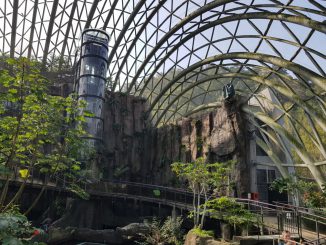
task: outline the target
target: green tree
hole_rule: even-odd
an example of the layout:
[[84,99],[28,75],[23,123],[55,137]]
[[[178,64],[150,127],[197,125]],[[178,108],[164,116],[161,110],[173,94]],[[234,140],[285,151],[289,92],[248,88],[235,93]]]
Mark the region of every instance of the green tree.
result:
[[40,243],[32,241],[33,235],[40,234],[44,234],[44,231],[39,229],[34,228],[24,215],[21,214],[17,206],[13,206],[4,212],[0,213],[0,238],[1,244],[6,245],[40,245],[45,243]]
[[[72,96],[65,98],[58,96],[49,95],[48,87],[49,82],[45,77],[41,76],[35,62],[32,62],[25,58],[16,59],[7,59],[10,69],[0,71],[0,169],[2,187],[0,199],[0,210],[5,211],[13,204],[18,202],[27,182],[32,178],[36,177],[37,173],[45,175],[47,180],[53,177],[65,179],[68,187],[75,191],[80,167],[80,163],[77,159],[80,151],[87,151],[89,150],[85,142],[80,138],[87,133],[83,130],[84,115],[79,113],[85,105],[82,105]],[[11,200],[7,200],[8,187],[10,181],[15,179],[15,173],[19,173],[20,186],[17,192]],[[45,181],[41,192],[27,212],[36,204],[46,187],[47,181]]]
[[177,162],[172,164],[172,170],[179,177],[186,180],[189,187],[193,193],[193,209],[192,213],[194,222],[194,227],[203,227],[205,215],[207,211],[207,201],[213,198],[222,191],[227,193],[230,186],[230,179],[229,177],[231,169],[232,162],[222,163],[206,163],[205,159],[202,157],[195,160],[197,161],[190,163],[183,163]]
[[256,216],[246,209],[243,204],[239,203],[233,198],[232,198],[224,196],[222,197],[211,200],[206,203],[208,210],[211,215],[211,217],[221,220],[223,220],[235,226],[240,225],[248,225],[246,224],[257,222],[257,216]]
[[280,193],[286,192],[293,196],[293,197],[298,196],[305,206],[313,208],[324,208],[326,205],[326,199],[325,184],[323,190],[324,191],[318,190],[318,185],[314,182],[310,182],[300,179],[297,176],[291,175],[286,178],[278,178],[273,181],[270,187],[272,190],[276,190]]

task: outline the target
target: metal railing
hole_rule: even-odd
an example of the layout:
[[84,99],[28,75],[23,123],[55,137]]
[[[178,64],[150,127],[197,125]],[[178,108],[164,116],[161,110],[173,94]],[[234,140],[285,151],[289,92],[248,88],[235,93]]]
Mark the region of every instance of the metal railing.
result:
[[[285,230],[289,231],[293,234],[297,234],[300,238],[304,240],[302,244],[315,244],[319,245],[324,244],[326,245],[325,241],[326,237],[326,216],[323,212],[319,210],[313,210],[301,207],[290,205],[277,203],[273,204],[266,203],[253,200],[243,199],[236,199],[240,202],[247,206],[250,211],[256,213],[260,212],[263,225],[270,228],[275,229],[280,233]],[[313,213],[317,211],[317,214]]]
[[[304,238],[305,243],[300,244],[319,245],[326,244],[326,216],[324,212],[281,203],[267,203],[248,199],[236,198],[237,202],[242,203],[246,208],[260,217],[261,228],[261,235],[267,229],[279,234],[286,229],[293,234],[297,234],[300,238]],[[84,189],[92,195],[103,196],[111,196],[137,199],[145,201],[168,205],[189,210],[192,208],[193,193],[184,189],[155,185],[124,181],[111,181],[103,179],[100,182],[85,184]],[[64,180],[52,179],[54,180],[48,180],[49,188],[56,189],[61,191],[67,189]],[[40,185],[40,181],[33,181],[29,184]]]
[[152,200],[158,203],[164,203],[175,206],[183,206],[183,208],[191,209],[193,195],[192,192],[181,189],[174,188],[156,185],[145,184],[141,183],[122,181],[116,181],[114,182],[104,180],[98,183],[94,183],[84,188],[91,194],[108,195],[112,194],[124,196],[129,196],[135,198],[147,200]]
[[[291,240],[292,244],[297,245],[325,245],[326,243],[326,238],[322,238],[318,239],[310,241],[299,241]],[[273,239],[273,245],[277,245],[282,243],[279,242],[283,241],[283,242],[285,241],[281,238],[276,238],[278,239]]]

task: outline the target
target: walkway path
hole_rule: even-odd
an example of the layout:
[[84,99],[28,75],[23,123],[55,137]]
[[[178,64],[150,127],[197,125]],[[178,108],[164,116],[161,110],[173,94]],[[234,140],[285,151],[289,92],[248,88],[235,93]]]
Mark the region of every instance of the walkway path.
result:
[[[272,231],[279,234],[284,230],[289,230],[292,234],[296,234],[308,241],[312,241],[321,238],[326,237],[326,218],[319,215],[312,214],[303,208],[280,204],[271,204],[253,200],[237,198],[237,201],[245,205],[250,211],[259,215],[265,229]],[[192,210],[192,193],[183,189],[179,189],[168,187],[140,183],[128,182],[113,182],[102,180],[101,182],[89,184],[85,186],[85,190],[92,196],[115,197],[130,199],[153,203],[157,203],[159,205],[166,205],[183,210]],[[63,183],[59,184],[60,183],[49,182],[46,188],[59,191],[68,191]],[[34,181],[32,182],[28,182],[28,185],[38,188],[43,186],[42,182],[38,181]],[[304,228],[303,222],[307,223],[308,222],[312,223],[315,227]],[[312,244],[323,244],[317,242]],[[22,181],[18,179],[16,183]],[[322,232],[321,228],[325,229]]]

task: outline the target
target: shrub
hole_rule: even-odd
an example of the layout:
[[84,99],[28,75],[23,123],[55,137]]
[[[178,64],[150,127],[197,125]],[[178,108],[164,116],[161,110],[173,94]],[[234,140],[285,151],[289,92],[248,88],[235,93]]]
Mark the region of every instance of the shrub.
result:
[[199,228],[195,228],[191,230],[191,232],[200,237],[213,237],[214,235],[214,231],[210,230],[203,230]]

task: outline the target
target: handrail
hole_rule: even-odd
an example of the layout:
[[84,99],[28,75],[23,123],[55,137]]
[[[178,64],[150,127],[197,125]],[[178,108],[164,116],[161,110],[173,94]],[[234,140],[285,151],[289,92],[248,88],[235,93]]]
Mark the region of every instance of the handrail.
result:
[[[281,203],[275,204],[266,203],[254,200],[246,199],[236,198],[238,201],[243,202],[250,202],[254,204],[260,204],[263,206],[273,207],[276,209],[281,209],[287,211],[294,211],[301,214],[306,215],[312,216],[312,217],[320,219],[326,222],[326,216],[322,216],[310,213],[308,208],[301,207],[290,205],[278,205]],[[316,211],[318,212],[319,210],[312,209],[314,210],[312,211]]]
[[[298,242],[294,240],[289,240],[296,245],[325,245],[326,243],[326,237],[322,237],[324,238],[315,239],[317,240],[307,241],[300,241]],[[276,240],[278,242],[275,244],[279,244],[280,241],[284,239],[281,238],[273,238],[273,243],[274,245]]]
[[168,186],[163,186],[150,184],[137,182],[124,181],[112,180],[105,179],[101,179],[100,183],[101,182],[108,183],[123,184],[127,184],[135,186],[148,187],[153,187],[161,189],[172,190],[176,192],[179,192],[192,194],[193,193],[189,191],[181,188],[170,187]]
[[[191,207],[193,197],[192,192],[184,189],[164,186],[141,183],[137,182],[121,181],[111,181],[103,178],[101,181],[85,184],[85,191],[88,191],[92,195],[101,195],[105,196],[109,195],[136,198],[159,203],[164,203],[182,208],[187,208]],[[299,234],[300,238],[302,235],[301,219],[311,220],[316,223],[316,230],[313,231],[313,234],[318,234],[318,239],[320,234],[317,224],[326,225],[326,217],[316,215],[308,212],[308,209],[291,205],[285,205],[281,203],[267,203],[255,200],[240,198],[235,198],[237,202],[247,205],[249,210],[254,213],[261,215],[261,220],[264,226],[281,232],[284,228],[280,222],[285,222],[286,227],[291,227],[292,231]],[[66,186],[64,180],[56,179],[51,179],[49,188],[62,191],[66,190]],[[264,219],[269,217],[274,217],[276,218],[274,227],[271,227],[272,223],[266,223]],[[43,185],[38,182],[32,182],[31,185]],[[158,196],[154,194],[155,189],[160,191]],[[290,218],[295,220],[287,220]],[[288,212],[291,215],[288,217]],[[16,179],[17,182],[21,181]]]
[[[308,243],[303,242],[299,241],[301,242],[298,242],[294,240],[289,240],[293,243],[291,245],[294,243],[296,245],[305,245]],[[273,240],[273,244],[280,244],[280,241],[284,240],[281,238],[276,238],[278,239],[274,238]],[[277,241],[277,243],[274,242]]]
[[[326,216],[326,211],[320,209],[314,208],[309,208],[297,206],[291,204],[283,203],[274,201],[272,202],[276,204],[277,205],[287,207],[294,209],[296,209],[302,211],[303,213],[308,212],[310,211],[308,210],[312,210],[312,211],[320,213]],[[323,215],[322,217],[324,217]]]
[[274,209],[282,209],[283,207],[281,206],[269,203],[263,202],[257,200],[247,199],[241,198],[237,198],[235,199],[241,202],[250,202],[250,203],[263,206],[274,207]]
[[326,243],[326,237],[323,237],[315,240],[309,241],[304,242],[305,245],[325,245]]

